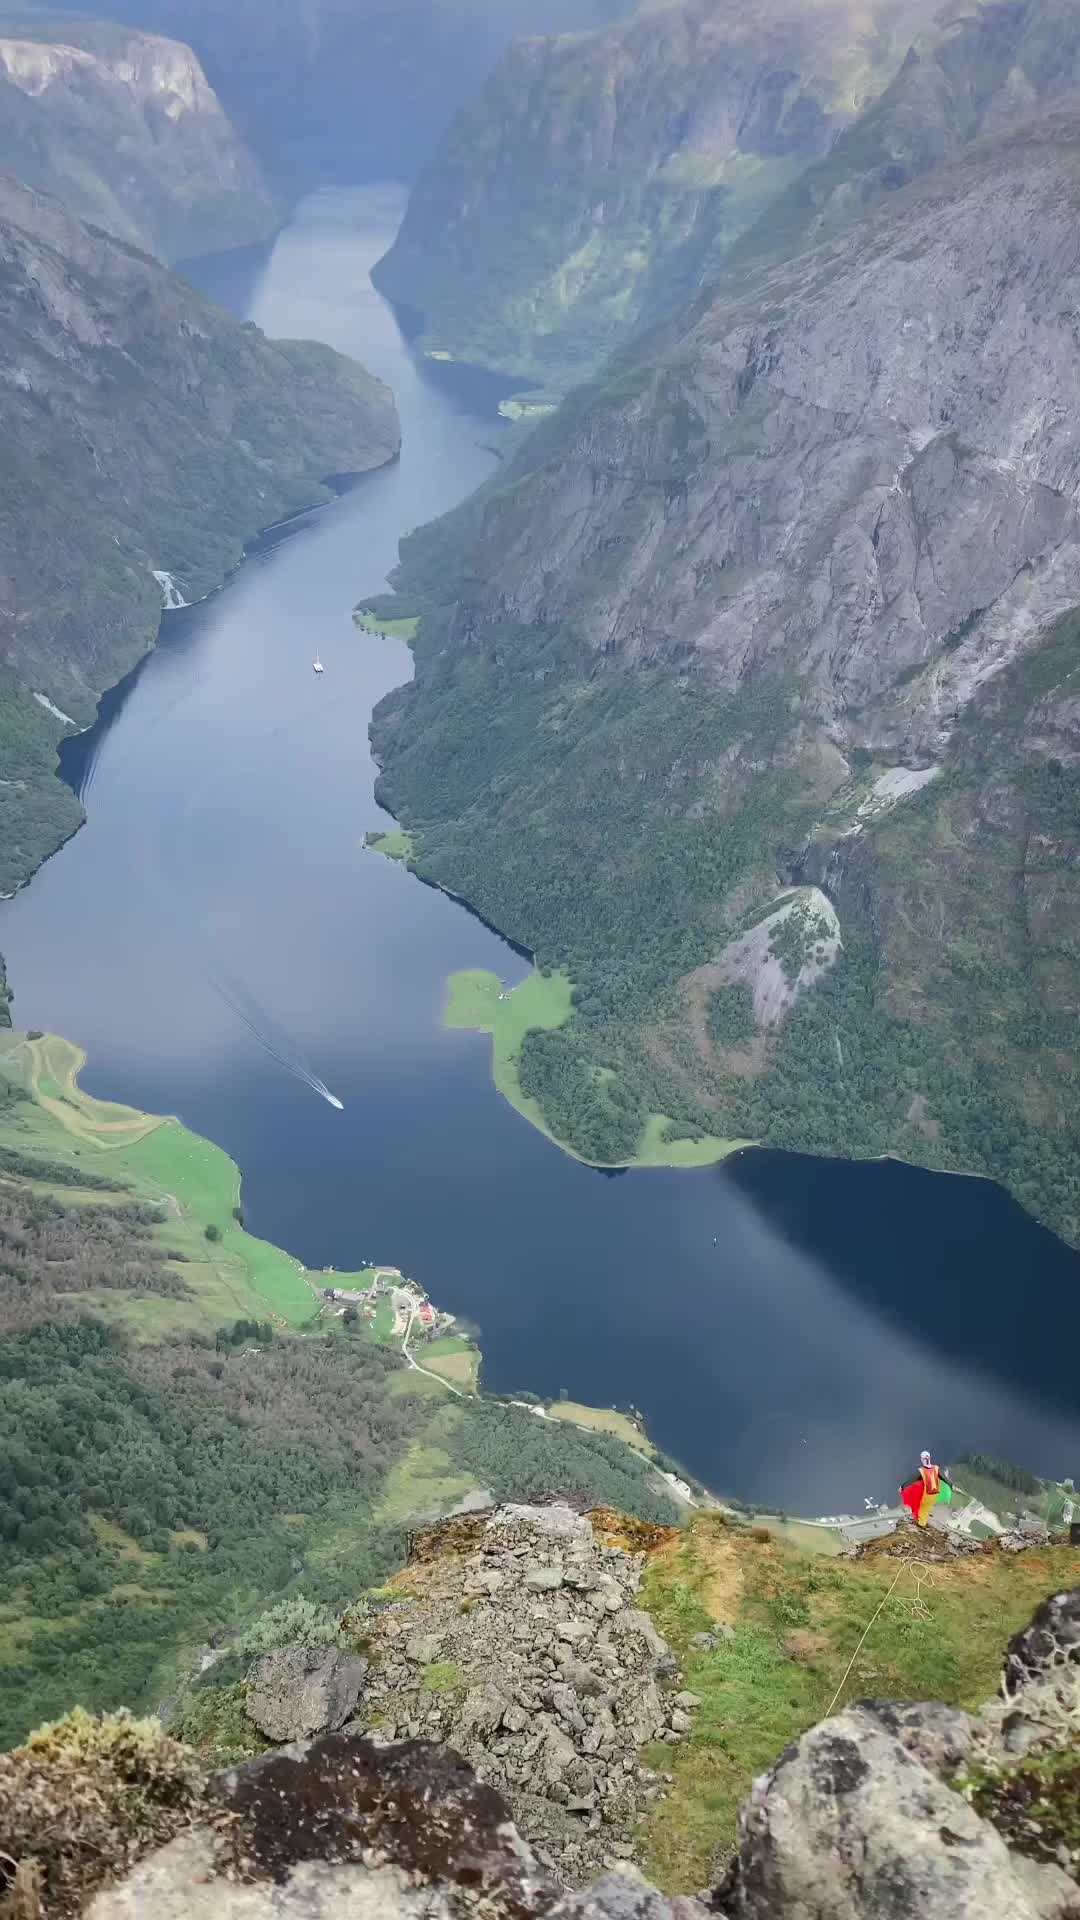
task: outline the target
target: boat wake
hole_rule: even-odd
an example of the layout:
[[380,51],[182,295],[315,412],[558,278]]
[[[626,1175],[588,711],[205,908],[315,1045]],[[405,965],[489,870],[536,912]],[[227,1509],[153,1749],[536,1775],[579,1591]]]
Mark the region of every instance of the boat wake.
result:
[[210,975],[210,983],[213,989],[269,1056],[288,1073],[310,1089],[336,1110],[344,1111],[344,1104],[306,1064],[284,1030],[261,1005],[248,988],[232,977],[218,978]]

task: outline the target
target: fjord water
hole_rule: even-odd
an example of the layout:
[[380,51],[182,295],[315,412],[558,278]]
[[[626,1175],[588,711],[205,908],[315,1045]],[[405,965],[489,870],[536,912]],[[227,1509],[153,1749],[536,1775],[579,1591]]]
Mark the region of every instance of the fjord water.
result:
[[[373,703],[412,670],[405,647],[355,631],[353,604],[382,585],[403,532],[452,505],[492,471],[500,425],[467,389],[416,365],[366,275],[401,216],[397,190],[360,189],[313,196],[272,248],[191,267],[202,289],[273,333],[316,336],[354,354],[394,386],[405,430],[401,462],[364,479],[333,506],[264,538],[227,589],[200,607],[164,617],[161,646],[104,704],[96,728],[64,749],[64,771],[83,792],[89,823],[0,914],[19,1022],[60,1030],[88,1050],[87,1090],[180,1116],[239,1160],[248,1226],[315,1266],[396,1263],[482,1330],[487,1385],[641,1407],[657,1441],[718,1489],[806,1512],[833,1512],[890,1496],[924,1445],[945,1459],[968,1445],[1051,1473],[1080,1473],[1080,1261],[989,1183],[775,1154],[748,1154],[721,1170],[604,1176],[565,1157],[503,1103],[492,1086],[487,1040],[441,1028],[446,976],[459,966],[488,966],[514,981],[525,963],[466,911],[361,846],[365,829],[388,824],[375,804],[366,726]],[[319,1076],[344,1107],[335,1111],[301,1076]]]

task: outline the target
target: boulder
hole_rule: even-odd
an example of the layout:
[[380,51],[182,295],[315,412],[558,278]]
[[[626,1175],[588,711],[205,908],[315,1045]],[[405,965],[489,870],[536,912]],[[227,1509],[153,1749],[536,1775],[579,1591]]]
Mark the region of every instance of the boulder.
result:
[[1040,1606],[1028,1627],[1013,1637],[1007,1650],[1004,1683],[1006,1694],[1013,1698],[1025,1687],[1036,1681],[1051,1679],[1060,1674],[1069,1674],[1074,1686],[1080,1687],[1080,1588],[1054,1595]]
[[[737,1920],[909,1920],[1040,1920],[1069,1910],[1052,1904],[1053,1889],[1030,1861],[1014,1871],[1014,1857],[994,1827],[918,1757],[914,1718],[922,1709],[908,1708],[906,1728],[892,1729],[876,1706],[857,1705],[816,1726],[788,1749],[771,1771],[757,1781],[741,1815],[737,1863],[722,1896],[721,1911]],[[930,1748],[940,1749],[941,1728],[929,1735]]]
[[247,1688],[247,1711],[258,1728],[271,1740],[283,1742],[340,1729],[355,1709],[367,1667],[366,1660],[336,1648],[300,1646],[277,1649],[263,1656],[257,1663]]

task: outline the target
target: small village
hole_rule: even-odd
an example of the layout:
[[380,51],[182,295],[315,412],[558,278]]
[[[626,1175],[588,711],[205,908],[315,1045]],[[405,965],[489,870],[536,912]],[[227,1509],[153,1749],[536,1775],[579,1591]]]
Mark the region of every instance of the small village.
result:
[[[325,1284],[322,1289],[328,1312],[343,1318],[352,1312],[369,1323],[381,1333],[414,1341],[434,1338],[452,1331],[456,1323],[455,1316],[435,1308],[417,1283],[407,1277],[396,1267],[378,1266],[364,1271],[372,1276],[363,1288]],[[392,1321],[378,1311],[385,1304],[392,1315]],[[334,1268],[324,1268],[323,1276],[333,1276]],[[351,1280],[360,1276],[342,1276]]]

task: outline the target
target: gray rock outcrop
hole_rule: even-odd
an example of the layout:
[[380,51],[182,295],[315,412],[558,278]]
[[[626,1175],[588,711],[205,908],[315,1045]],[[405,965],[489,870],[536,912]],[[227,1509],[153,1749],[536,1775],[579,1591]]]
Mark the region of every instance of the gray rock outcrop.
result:
[[655,1774],[640,1762],[639,1749],[649,1741],[681,1741],[692,1723],[685,1701],[677,1705],[678,1670],[670,1649],[635,1602],[643,1557],[597,1540],[589,1518],[557,1503],[549,1507],[509,1506],[447,1524],[456,1552],[440,1552],[412,1569],[407,1590],[365,1626],[371,1661],[356,1731],[376,1729],[380,1738],[444,1740],[466,1757],[480,1778],[505,1794],[522,1835],[561,1880],[577,1886],[631,1851],[633,1825],[661,1789]]
[[[7,1821],[0,1861],[0,1913],[22,1920],[23,1907],[6,1905],[5,1873],[13,1867],[49,1895],[48,1913],[97,1920],[524,1920],[834,1920],[1079,1920],[1080,1889],[1074,1798],[1080,1771],[1080,1588],[1051,1598],[1010,1646],[1001,1697],[974,1715],[934,1702],[859,1701],[806,1732],[755,1783],[741,1815],[737,1853],[721,1885],[697,1898],[663,1896],[621,1857],[583,1891],[567,1890],[565,1858],[553,1869],[516,1829],[507,1800],[450,1746],[339,1734],[295,1745],[211,1778],[151,1723],[73,1716],[69,1739],[0,1757]],[[474,1592],[497,1571],[517,1587],[519,1611],[533,1606],[520,1574],[492,1560],[558,1552],[565,1582],[588,1576],[596,1567],[577,1516],[552,1508],[547,1532],[532,1510],[502,1511],[483,1524],[482,1538],[456,1531],[454,1550],[413,1561],[409,1579],[454,1560],[458,1579],[444,1594]],[[487,1699],[455,1710],[472,1734],[484,1728],[483,1754],[505,1759],[505,1741]],[[631,1642],[657,1657],[633,1607],[619,1607]],[[574,1751],[574,1740],[549,1726],[542,1749]],[[609,1588],[585,1585],[561,1587],[564,1594],[615,1596]],[[693,1712],[695,1697],[684,1692],[675,1711]],[[489,1620],[481,1635],[495,1646],[499,1631]],[[580,1673],[573,1684],[581,1701],[590,1697]]]
[[356,1707],[367,1662],[335,1648],[291,1646],[270,1651],[258,1661],[247,1688],[247,1711],[259,1730],[272,1740],[285,1743],[321,1732],[339,1730]]

